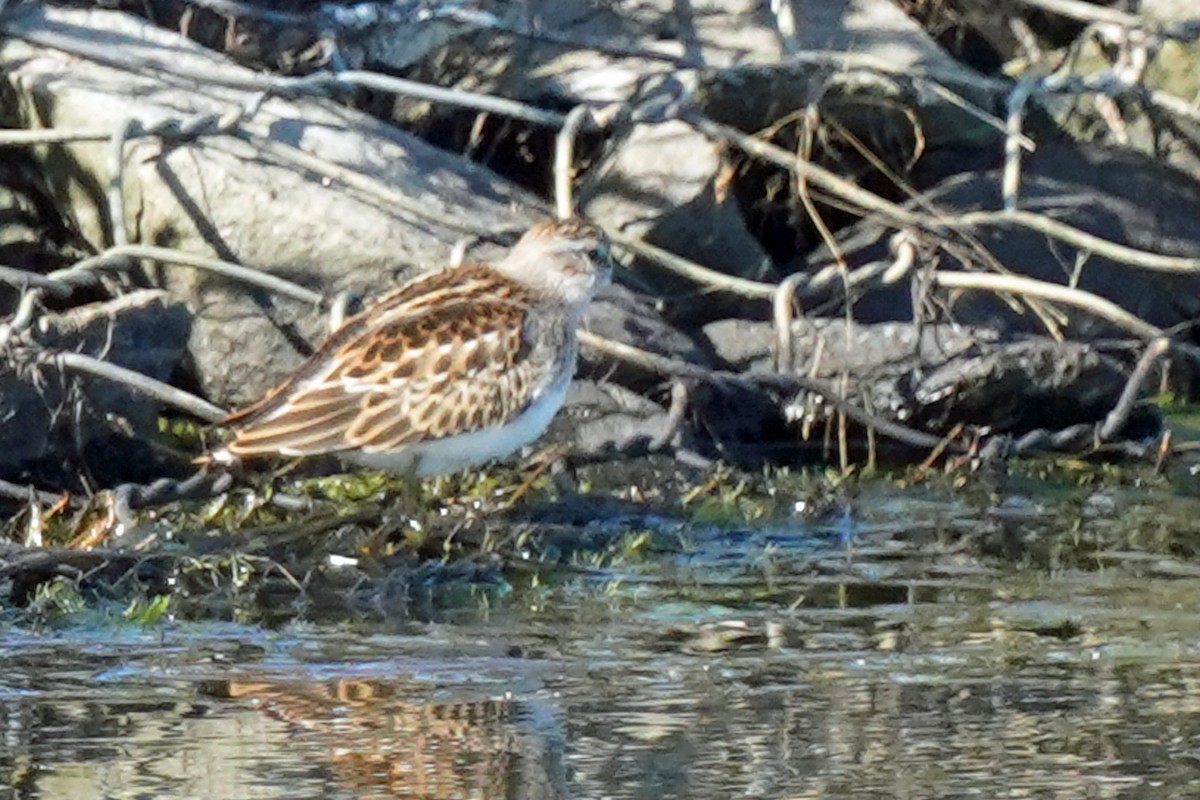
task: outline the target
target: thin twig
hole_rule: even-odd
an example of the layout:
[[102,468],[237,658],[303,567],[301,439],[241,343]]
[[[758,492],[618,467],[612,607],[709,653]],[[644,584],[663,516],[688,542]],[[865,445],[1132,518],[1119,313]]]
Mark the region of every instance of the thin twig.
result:
[[37,308],[41,301],[43,294],[42,290],[35,288],[26,291],[22,294],[15,313],[7,322],[0,326],[0,346],[5,345],[14,333],[22,331],[30,325]]
[[120,384],[172,407],[182,410],[208,422],[216,422],[228,416],[225,410],[189,393],[134,371],[79,353],[46,353],[39,354],[39,361],[55,365],[61,369],[90,374]]
[[21,289],[40,289],[56,296],[63,297],[70,295],[75,288],[67,282],[58,281],[41,274],[5,266],[0,266],[0,283],[5,283]]
[[555,128],[564,125],[564,115],[516,101],[484,94],[426,84],[385,74],[360,70],[348,70],[336,73],[318,73],[302,78],[274,78],[269,81],[271,89],[279,93],[313,92],[331,88],[366,88],[443,104],[473,109]]
[[777,372],[794,369],[793,338],[792,328],[795,315],[795,298],[798,284],[808,278],[807,273],[799,272],[789,276],[779,283],[773,301],[773,319],[776,331],[776,349],[775,368]]
[[361,192],[380,201],[385,207],[400,213],[407,213],[420,220],[464,234],[473,235],[488,235],[495,232],[486,224],[458,220],[443,211],[437,203],[431,203],[427,198],[416,199],[382,180],[329,161],[274,139],[241,128],[233,134],[255,147],[261,156],[273,156],[283,161]]
[[1092,293],[1058,284],[1021,276],[970,272],[934,271],[929,278],[933,284],[946,288],[978,290],[1036,297],[1081,308],[1143,339],[1153,340],[1165,336],[1161,329],[1142,320],[1111,301]]
[[916,263],[916,243],[911,231],[903,230],[892,236],[889,243],[895,257],[892,263],[882,274],[881,279],[886,286],[892,284],[911,273]]
[[[483,94],[425,84],[380,73],[360,70],[348,70],[337,73],[318,73],[300,78],[261,75],[235,76],[227,72],[204,76],[207,84],[233,89],[286,95],[307,94],[325,94],[334,89],[367,88],[439,103],[485,111],[558,129],[563,123],[563,115],[515,101]],[[129,55],[129,49],[90,42],[60,31],[34,27],[18,28],[11,26],[4,32],[9,36],[123,70],[147,71],[193,80],[196,76],[182,70],[177,65],[162,59]]]
[[[938,82],[918,77],[913,77],[913,83],[919,90],[925,91],[958,108],[969,115],[1000,132],[1006,132],[1006,123],[993,114],[970,102],[960,95],[952,91]],[[1021,146],[1028,151],[1033,151],[1035,147],[1033,140],[1023,134],[1019,134],[1017,138]]]
[[1103,7],[1083,0],[1016,0],[1022,4],[1043,11],[1067,17],[1081,22],[1094,23],[1106,23],[1129,27],[1145,26],[1146,20],[1139,16],[1116,9]]
[[1005,134],[1004,162],[1001,185],[1001,191],[1004,209],[1011,212],[1017,209],[1020,180],[1020,169],[1022,158],[1022,129],[1028,102],[1038,87],[1041,79],[1030,75],[1025,75],[1019,79],[1007,98],[1007,108]]
[[635,255],[645,258],[679,275],[708,288],[753,299],[769,299],[773,297],[776,290],[775,284],[737,277],[702,266],[682,257],[637,238],[629,236],[613,229],[609,229],[605,232],[614,244],[629,251]]
[[661,452],[672,442],[684,427],[688,410],[690,405],[690,394],[687,383],[681,379],[677,378],[672,381],[671,390],[671,398],[666,421],[662,428],[646,445],[649,452]]
[[124,268],[129,259],[147,259],[166,265],[178,265],[210,272],[241,282],[260,287],[278,295],[315,305],[323,305],[324,299],[322,295],[292,282],[257,269],[210,257],[169,248],[135,244],[111,247],[96,255],[83,260],[70,267],[50,273],[48,279],[68,283],[80,282],[81,277],[93,271]]
[[[710,291],[724,292],[749,299],[775,301],[781,288],[779,284],[738,277],[703,266],[637,238],[629,236],[609,228],[606,232],[613,243],[635,255],[646,259]],[[849,284],[855,288],[880,280],[885,285],[893,282],[912,268],[916,248],[905,251],[893,261],[871,262],[849,271]],[[829,287],[841,279],[840,269],[834,264],[811,273],[803,272],[792,274],[795,297],[810,297],[826,292]]]
[[572,193],[575,146],[576,139],[581,128],[590,121],[589,107],[581,104],[574,107],[567,115],[556,137],[554,167],[556,210],[559,219],[567,219],[573,216],[575,212]]
[[[863,210],[883,214],[892,224],[905,225],[933,232],[970,228],[982,225],[1020,226],[1041,232],[1113,260],[1149,270],[1176,273],[1200,272],[1200,259],[1169,256],[1146,251],[1109,241],[1043,215],[1027,211],[971,212],[957,216],[935,216],[919,214],[886,200],[812,164],[800,161],[787,151],[732,128],[692,116],[693,125],[708,135],[726,139],[748,153],[793,172],[803,171],[811,182],[843,198]],[[680,269],[681,274],[692,272],[694,280],[750,297],[772,297],[776,288],[767,284],[730,286],[703,273]]]
[[799,272],[787,277],[777,285],[773,300],[773,318],[776,334],[776,366],[780,371],[791,369],[793,364],[792,327],[796,298],[815,295],[840,279],[848,291],[877,279],[885,286],[894,283],[912,271],[916,257],[916,247],[911,234],[903,231],[892,236],[891,246],[896,257],[890,262],[871,262],[844,274],[837,263],[813,273]]
[[88,142],[111,141],[113,136],[111,129],[69,129],[49,128],[47,129],[10,129],[0,130],[0,147],[15,147],[48,144],[62,144],[74,142]]
[[[849,418],[866,427],[873,427],[880,434],[915,447],[930,448],[942,444],[941,438],[874,415],[842,399],[838,391],[824,382],[794,375],[749,375],[708,369],[676,359],[663,356],[629,345],[604,338],[586,331],[579,331],[579,340],[582,345],[599,353],[665,376],[688,378],[716,384],[736,384],[757,387],[769,386],[786,391],[808,391],[819,395],[827,401],[834,410],[842,412]],[[961,448],[954,444],[951,448],[954,452],[961,452]]]
[[62,495],[37,490],[29,486],[24,486],[0,479],[0,497],[27,504],[32,498],[42,505],[52,506],[62,501]]
[[580,344],[594,351],[663,375],[710,381],[718,379],[720,373],[683,361],[666,357],[629,345],[599,336],[588,331],[580,330],[578,334]]
[[[110,168],[116,176],[109,185],[109,210],[114,222],[114,243],[118,245],[128,243],[118,238],[124,232],[116,227],[116,220],[123,219],[124,210],[117,164],[122,164],[123,143],[132,138],[152,136],[174,141],[193,139],[202,135],[230,134],[249,142],[261,152],[269,152],[283,161],[368,194],[390,207],[405,210],[422,219],[434,219],[444,226],[475,234],[489,232],[480,228],[458,224],[405,194],[372,177],[338,165],[272,139],[268,136],[239,128],[240,124],[256,113],[266,97],[263,92],[222,114],[201,114],[185,119],[167,119],[143,128],[137,121],[128,120],[117,132],[95,137],[113,142]],[[54,134],[45,138],[52,141],[72,140],[72,131],[27,132]]]
[[1018,226],[1039,232],[1117,262],[1146,270],[1178,274],[1192,274],[1200,272],[1200,258],[1168,256],[1138,249],[1102,238],[1042,214],[1021,210],[1008,212],[995,212],[989,211],[969,212],[938,223],[942,227],[954,229],[967,227],[990,226],[1005,227]]
[[[849,269],[843,252],[812,198],[808,177],[803,171],[796,171],[794,175],[797,193],[809,220],[816,229],[834,261],[845,297],[851,299],[851,287]],[[798,162],[811,163],[813,139],[820,122],[817,103],[809,104],[805,112],[803,131],[796,157]],[[840,410],[837,418],[839,466],[844,474],[849,468],[849,455],[846,414]],[[855,324],[852,303],[847,301],[844,305],[846,353],[852,351]],[[849,376],[847,371],[842,371],[840,383],[840,397],[843,401],[847,399]],[[789,321],[788,327],[779,334],[788,340],[788,353],[791,353],[791,330]],[[789,302],[788,311],[792,307]]]
[[1171,342],[1164,337],[1153,341],[1146,349],[1129,378],[1117,403],[1105,418],[1096,435],[1099,442],[1105,442],[1111,439],[1125,424],[1138,398],[1141,388],[1148,376],[1151,369],[1158,360],[1170,350]]
[[751,155],[777,165],[797,175],[801,175],[814,185],[833,193],[863,211],[876,213],[884,217],[894,224],[927,227],[929,222],[921,215],[883,198],[834,173],[815,164],[798,159],[793,153],[729,126],[717,123],[698,113],[686,113],[684,118],[699,131],[712,138],[727,141]]
[[127,140],[139,126],[134,118],[125,118],[112,134],[109,155],[109,181],[107,189],[107,199],[110,218],[112,243],[116,246],[128,245],[130,241],[125,212],[124,189],[124,151]]

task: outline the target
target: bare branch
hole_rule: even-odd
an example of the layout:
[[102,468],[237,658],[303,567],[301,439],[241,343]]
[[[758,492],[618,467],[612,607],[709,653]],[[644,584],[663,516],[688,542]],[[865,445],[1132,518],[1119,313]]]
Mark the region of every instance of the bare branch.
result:
[[[803,390],[818,394],[836,410],[863,426],[873,428],[882,435],[916,447],[930,448],[945,445],[942,438],[922,432],[877,416],[843,399],[840,392],[824,382],[795,375],[763,375],[755,376],[712,370],[601,337],[586,331],[579,331],[579,340],[582,345],[605,355],[666,376],[688,378],[713,383],[737,384],[754,387],[771,386],[787,391]],[[961,448],[950,444],[951,451],[961,452]]]
[[1005,156],[1001,186],[1001,191],[1004,208],[1010,212],[1017,209],[1022,151],[1021,141],[1024,136],[1022,129],[1028,102],[1039,86],[1041,79],[1027,75],[1019,80],[1008,96],[1005,130]]
[[90,374],[120,384],[165,404],[191,414],[208,422],[217,422],[228,416],[226,411],[198,397],[134,371],[79,353],[45,353],[38,354],[39,361],[57,366],[61,369]]
[[123,177],[124,171],[124,154],[125,144],[137,127],[137,122],[132,118],[125,118],[112,135],[109,153],[109,182],[106,192],[113,244],[117,247],[130,244],[125,212]]
[[274,78],[269,80],[269,89],[279,94],[306,93],[318,93],[334,88],[366,88],[443,104],[483,111],[554,128],[564,125],[564,115],[512,100],[463,90],[446,88],[369,71],[348,70],[335,73],[318,73],[302,78]]
[[934,271],[930,277],[933,284],[946,288],[977,290],[1036,297],[1077,307],[1108,321],[1142,339],[1153,340],[1166,336],[1162,330],[1142,320],[1111,301],[1088,292],[1058,284],[1021,276],[972,272]]
[[1017,210],[1009,212],[969,212],[953,218],[937,221],[940,227],[953,229],[981,226],[1018,226],[1037,231],[1109,259],[1135,267],[1152,271],[1176,274],[1191,274],[1200,273],[1200,258],[1170,256],[1149,252],[1107,240],[1042,214],[1027,211]]
[[1155,340],[1149,345],[1131,374],[1117,403],[1107,416],[1097,431],[1097,439],[1102,442],[1110,440],[1125,424],[1139,396],[1141,388],[1155,363],[1170,350],[1171,342],[1167,339],[1161,338]]
[[44,292],[39,288],[31,288],[22,294],[15,312],[7,322],[0,324],[0,348],[6,347],[14,335],[26,329],[32,323],[36,310],[42,299]]
[[398,213],[406,213],[418,219],[470,235],[489,235],[495,233],[491,228],[480,223],[456,220],[440,212],[436,205],[421,199],[416,199],[382,180],[342,166],[276,140],[245,130],[238,130],[236,135],[256,148],[260,153],[274,157],[320,176],[336,181],[376,199],[384,205]]
[[75,142],[93,142],[112,141],[113,132],[108,129],[50,129],[10,129],[0,130],[0,147],[16,147],[46,144],[63,144]]
[[[1018,210],[995,212],[971,212],[957,216],[937,216],[921,214],[897,205],[815,165],[800,160],[792,153],[732,128],[716,124],[693,115],[691,119],[698,129],[709,135],[726,139],[751,155],[759,157],[794,173],[806,175],[809,180],[863,210],[882,214],[892,225],[908,225],[933,232],[962,229],[984,225],[1020,226],[1041,232],[1119,262],[1150,270],[1174,273],[1191,273],[1200,271],[1200,258],[1186,258],[1157,254],[1109,241],[1041,214]],[[1015,139],[1017,145],[1011,152],[1019,152],[1020,140]],[[749,296],[759,296],[756,290]]]
[[840,176],[815,164],[797,158],[795,154],[732,127],[717,123],[698,113],[689,113],[684,116],[697,130],[715,139],[727,141],[749,154],[777,165],[840,197],[850,204],[864,211],[877,213],[894,224],[921,226],[925,221],[922,216],[875,194]]
[[568,113],[556,138],[554,170],[555,186],[556,211],[559,219],[566,219],[574,215],[574,206],[572,194],[575,142],[580,129],[591,121],[588,107],[584,105],[577,105]]
[[[515,101],[483,94],[445,88],[369,71],[349,70],[336,73],[318,73],[300,78],[257,75],[246,77],[235,77],[227,73],[204,76],[208,84],[227,88],[284,95],[307,94],[325,94],[334,89],[367,88],[439,103],[485,111],[550,127],[560,127],[563,123],[563,115]],[[159,72],[181,78],[194,79],[194,75],[180,72],[177,66],[161,59],[130,55],[128,51],[92,43],[52,30],[6,30],[7,35],[42,46],[52,48],[108,66],[126,70]]]
[[614,244],[663,267],[676,274],[709,288],[753,299],[770,299],[774,294],[777,287],[773,284],[734,276],[705,267],[637,238],[629,236],[609,228],[606,233]]
[[[834,283],[835,279],[842,277],[842,270],[836,263],[814,274],[799,272],[789,276],[779,283],[773,298],[773,320],[776,331],[776,370],[781,371],[791,368],[793,363],[792,329],[796,296],[814,293]],[[847,273],[842,281],[847,292],[854,288],[877,278],[885,285],[898,281],[912,270],[916,256],[916,248],[911,236],[901,232],[893,237],[892,248],[896,255],[892,262],[871,262]]]
[[[27,504],[32,498],[42,505],[52,506],[62,501],[62,495],[37,490],[30,486],[24,486],[0,479],[0,497]],[[75,501],[72,505],[79,505]]]
[[21,289],[35,289],[42,290],[61,297],[69,296],[75,288],[70,283],[53,279],[40,274],[5,266],[0,266],[0,283],[5,283]]
[[174,249],[145,245],[129,244],[110,248],[97,255],[83,260],[68,268],[50,273],[49,279],[66,283],[75,283],[80,281],[81,276],[96,270],[125,268],[128,259],[146,259],[169,265],[177,265],[211,272],[233,280],[263,288],[276,294],[319,306],[325,301],[322,295],[299,285],[257,269],[201,255],[188,253]]
[[1016,0],[1022,4],[1040,10],[1088,23],[1105,23],[1131,27],[1143,26],[1146,22],[1142,17],[1115,9],[1108,8],[1079,0]]

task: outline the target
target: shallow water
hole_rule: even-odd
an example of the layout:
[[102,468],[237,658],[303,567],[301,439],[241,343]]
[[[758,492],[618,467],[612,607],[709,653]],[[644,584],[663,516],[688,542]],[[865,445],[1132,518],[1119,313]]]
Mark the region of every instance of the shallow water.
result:
[[1193,559],[1200,503],[1182,495],[1114,489],[1010,496],[976,506],[955,495],[880,487],[817,524],[794,519],[735,529],[689,525],[658,532],[640,560],[622,566],[525,575],[429,622],[291,625],[275,632],[230,624],[166,623],[149,629],[91,622],[38,631],[0,623],[0,798],[359,798],[363,797],[510,798],[994,798],[1190,797],[1200,790],[1200,566]]

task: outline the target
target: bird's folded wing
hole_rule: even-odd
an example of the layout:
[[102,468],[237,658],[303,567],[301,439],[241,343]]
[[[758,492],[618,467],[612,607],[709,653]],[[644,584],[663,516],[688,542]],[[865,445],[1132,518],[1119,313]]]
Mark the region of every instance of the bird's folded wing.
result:
[[353,449],[385,451],[446,436],[501,425],[516,417],[532,399],[541,367],[528,358],[530,350],[525,333],[529,306],[513,296],[474,292],[444,296],[439,303],[418,302],[393,314],[365,312],[356,329],[338,331],[298,375],[253,409],[227,449],[237,456],[262,454],[307,455]]

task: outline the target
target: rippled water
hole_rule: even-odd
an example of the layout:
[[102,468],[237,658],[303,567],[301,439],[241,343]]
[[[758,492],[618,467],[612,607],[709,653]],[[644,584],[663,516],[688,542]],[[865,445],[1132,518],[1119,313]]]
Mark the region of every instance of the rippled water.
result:
[[797,522],[736,530],[679,527],[635,565],[524,578],[468,611],[431,623],[291,627],[269,632],[233,625],[169,624],[156,628],[78,626],[47,632],[0,628],[0,797],[109,798],[728,798],[1162,798],[1200,795],[1200,565],[1191,559],[1200,539],[1200,502],[1186,497],[1104,492],[1057,498],[1052,506],[1015,496],[975,508],[954,497],[883,491],[859,496],[852,507],[818,525]]

